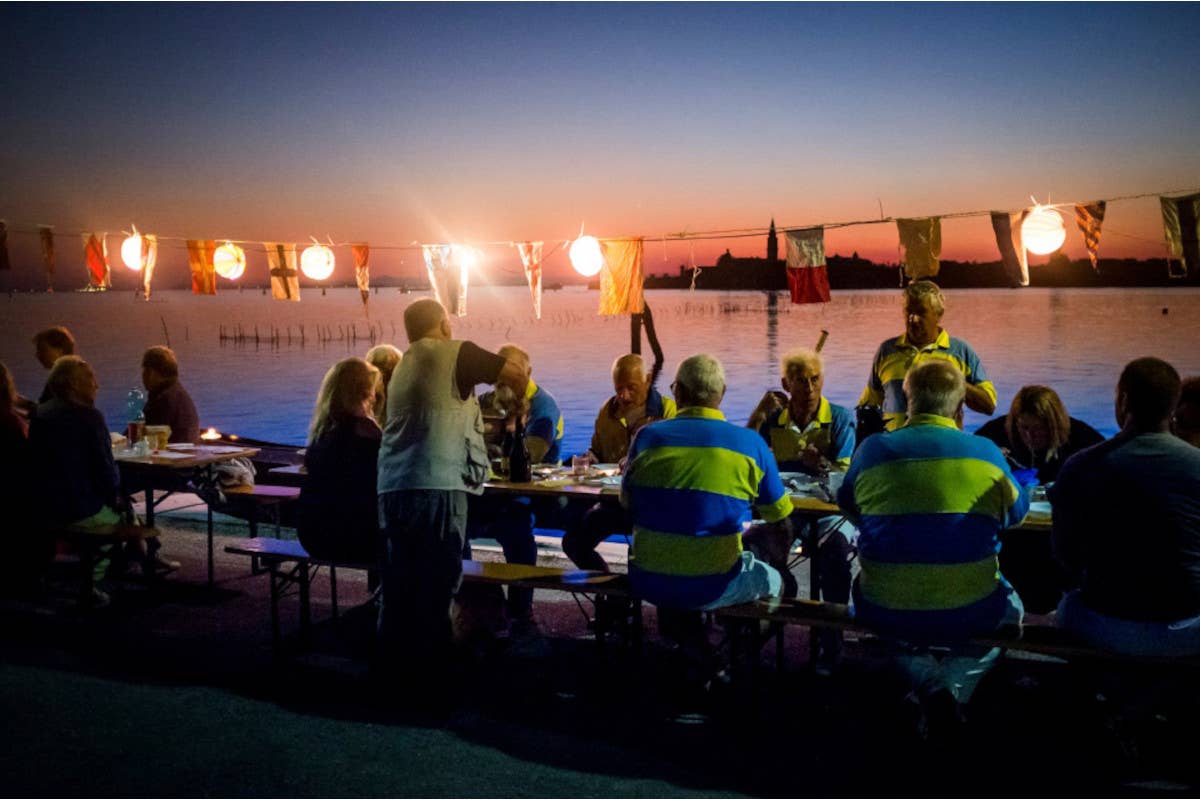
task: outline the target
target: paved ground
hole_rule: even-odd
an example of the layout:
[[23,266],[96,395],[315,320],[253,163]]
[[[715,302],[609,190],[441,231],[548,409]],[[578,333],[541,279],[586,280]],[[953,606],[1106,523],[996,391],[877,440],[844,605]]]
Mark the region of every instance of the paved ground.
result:
[[[1025,795],[1143,793],[1182,794],[1194,781],[1195,691],[1167,705],[1165,718],[1123,719],[1097,700],[1090,678],[1058,662],[1015,660],[1002,664],[979,689],[968,723],[949,740],[927,742],[914,735],[885,679],[870,668],[866,643],[849,641],[845,666],[827,678],[805,668],[806,636],[790,630],[783,674],[763,670],[753,686],[703,688],[688,679],[687,661],[657,638],[653,614],[647,614],[648,642],[639,660],[613,645],[601,657],[587,634],[585,616],[571,598],[539,591],[536,608],[548,643],[541,652],[513,653],[500,640],[481,645],[463,680],[461,701],[447,711],[420,710],[403,698],[421,696],[423,687],[405,687],[385,700],[366,670],[372,615],[352,611],[340,625],[319,624],[313,653],[276,660],[270,647],[266,576],[250,576],[246,561],[223,553],[224,537],[244,535],[244,524],[232,520],[219,525],[216,587],[205,587],[205,539],[200,515],[183,511],[160,517],[166,552],[184,563],[180,572],[158,588],[124,584],[109,609],[80,615],[66,597],[6,600],[0,608],[0,711],[5,719],[0,764],[6,794],[53,796],[368,795],[441,796]],[[342,603],[348,606],[368,599],[362,574],[339,575]],[[313,591],[314,614],[323,621],[328,615],[326,586],[320,578]],[[284,631],[296,628],[295,605],[284,603]]]

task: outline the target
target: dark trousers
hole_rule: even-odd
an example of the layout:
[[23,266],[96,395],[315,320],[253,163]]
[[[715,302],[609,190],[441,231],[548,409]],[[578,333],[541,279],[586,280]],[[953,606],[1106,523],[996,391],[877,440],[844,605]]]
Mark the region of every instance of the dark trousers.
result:
[[379,495],[379,506],[385,544],[385,555],[382,573],[382,601],[379,618],[380,653],[386,658],[397,659],[407,654],[433,667],[448,657],[451,640],[450,604],[461,583],[462,573],[461,561],[467,525],[468,495],[464,491],[414,490],[389,492]]
[[[534,513],[529,501],[505,498],[475,497],[470,500],[470,523],[467,529],[467,539],[461,550],[461,557],[471,558],[470,539],[489,538],[496,540],[501,546],[506,562],[513,564],[537,565],[537,549],[533,533]],[[509,586],[507,590],[507,606],[510,619],[524,619],[532,616],[533,589]]]
[[597,503],[590,507],[577,519],[571,520],[564,531],[561,545],[564,552],[578,568],[606,572],[610,571],[606,562],[596,551],[597,546],[608,537],[615,534],[624,534],[628,536],[632,531],[627,511],[618,507],[601,503]]

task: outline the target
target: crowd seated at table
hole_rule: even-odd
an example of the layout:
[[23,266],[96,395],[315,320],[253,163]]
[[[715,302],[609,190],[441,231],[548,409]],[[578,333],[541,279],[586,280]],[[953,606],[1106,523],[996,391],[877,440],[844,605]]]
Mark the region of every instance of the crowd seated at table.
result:
[[[1007,411],[970,436],[962,431],[963,408],[992,414],[998,395],[977,352],[941,327],[946,299],[931,281],[915,281],[901,293],[905,332],[879,345],[859,405],[879,405],[888,432],[858,436],[852,411],[829,402],[824,393],[824,362],[817,351],[791,351],[781,362],[781,391],[764,394],[745,427],[729,423],[720,410],[726,384],[721,362],[703,353],[682,359],[666,397],[639,356],[625,353],[612,364],[613,395],[600,405],[585,460],[622,464],[622,507],[603,502],[568,511],[564,501],[481,496],[491,473],[481,409],[488,408],[498,437],[523,427],[533,461],[563,462],[564,418],[551,392],[533,380],[533,360],[525,348],[508,343],[494,353],[453,337],[449,317],[437,300],[416,300],[404,310],[408,352],[385,344],[332,365],[318,392],[310,429],[298,530],[301,542],[314,556],[380,564],[379,636],[381,657],[399,663],[415,642],[429,653],[426,676],[450,659],[449,609],[473,537],[495,538],[511,563],[535,564],[534,524],[564,529],[563,550],[580,568],[608,571],[597,544],[614,532],[630,535],[629,575],[634,592],[659,608],[665,631],[684,640],[697,637],[697,611],[798,591],[786,561],[792,541],[792,504],[780,472],[804,474],[826,485],[829,473],[845,473],[836,501],[856,527],[835,525],[833,514],[811,527],[805,549],[818,542],[816,568],[825,600],[851,603],[858,618],[894,640],[917,705],[959,709],[995,655],[961,649],[965,638],[1057,607],[1059,619],[1089,640],[1118,649],[1200,653],[1200,640],[1176,631],[1200,627],[1200,565],[1191,564],[1200,537],[1200,377],[1181,381],[1170,366],[1151,358],[1130,363],[1117,384],[1116,414],[1122,433],[1110,441],[1068,413],[1053,387],[1029,384],[1015,393]],[[36,463],[38,511],[52,521],[99,525],[119,518],[123,501],[104,418],[94,406],[97,381],[65,328],[52,328],[34,338],[38,358],[51,369],[41,406],[23,403],[0,364],[0,426],[6,463]],[[148,415],[167,420],[175,441],[195,441],[199,429],[194,406],[178,379],[179,365],[169,347],[151,347],[142,358]],[[1035,483],[1051,484],[1054,554],[1048,537],[1002,533],[1022,522]],[[514,636],[537,633],[531,589],[509,587],[508,610]],[[836,664],[841,637],[820,634],[821,656]],[[11,466],[6,492],[22,485]],[[767,523],[744,531],[754,511]],[[949,655],[930,656],[930,645],[949,646]],[[495,389],[476,398],[481,382]]]

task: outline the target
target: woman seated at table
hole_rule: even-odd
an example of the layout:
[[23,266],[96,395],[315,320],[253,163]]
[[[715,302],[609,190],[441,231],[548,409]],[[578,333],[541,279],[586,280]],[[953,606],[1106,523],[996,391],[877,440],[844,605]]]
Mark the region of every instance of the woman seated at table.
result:
[[0,508],[4,509],[6,528],[13,534],[7,538],[7,547],[5,576],[0,581],[0,590],[19,595],[35,587],[39,580],[43,566],[48,562],[52,552],[51,543],[34,533],[29,499],[33,487],[28,436],[28,422],[20,410],[20,399],[11,375],[5,365],[0,362]]
[[990,439],[1002,449],[1017,468],[1036,468],[1038,483],[1045,484],[1053,482],[1062,464],[1075,452],[1103,441],[1104,437],[1086,423],[1068,416],[1067,410],[1056,392],[1047,386],[1029,385],[1021,388],[1014,397],[1008,414],[989,421],[977,430],[976,434]]
[[382,433],[372,414],[380,371],[361,358],[351,357],[338,362],[326,374],[320,388],[310,429],[305,461],[307,476],[300,498],[299,539],[309,553],[318,558],[371,562],[379,560],[381,543],[376,496],[377,462]]
[[[1047,386],[1032,385],[1021,388],[1014,397],[1008,414],[990,421],[975,433],[990,439],[1002,448],[1016,467],[1037,469],[1037,481],[1044,485],[1054,481],[1062,464],[1074,453],[1103,441],[1104,437],[1084,422],[1070,417],[1056,392]],[[1070,581],[1051,555],[1049,537],[1017,531],[1006,531],[1001,534],[1000,569],[1020,595],[1027,612],[1037,614],[1048,613],[1056,607],[1064,591],[1072,587]]]

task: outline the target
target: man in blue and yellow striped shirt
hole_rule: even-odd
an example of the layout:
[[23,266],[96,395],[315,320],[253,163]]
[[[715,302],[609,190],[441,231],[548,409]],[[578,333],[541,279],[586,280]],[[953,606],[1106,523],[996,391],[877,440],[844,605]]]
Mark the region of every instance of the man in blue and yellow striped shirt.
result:
[[[709,355],[695,355],[681,362],[672,385],[679,410],[675,419],[659,421],[640,430],[631,445],[622,486],[622,503],[629,509],[634,529],[628,568],[634,592],[655,605],[684,610],[708,610],[782,593],[781,573],[762,558],[786,567],[786,551],[793,535],[787,519],[793,507],[780,479],[775,461],[765,442],[753,431],[727,422],[719,409],[726,388],[722,364]],[[743,531],[755,508],[769,525],[743,539]]]
[[942,360],[956,366],[965,377],[965,405],[970,409],[989,416],[995,411],[997,395],[977,355],[968,343],[948,334],[940,325],[944,312],[944,297],[935,283],[921,279],[904,288],[906,332],[895,339],[888,339],[881,344],[874,358],[871,373],[858,405],[874,405],[881,406],[887,429],[894,430],[904,425],[907,404],[903,387],[906,374],[915,365],[931,360]]
[[[855,455],[838,496],[839,504],[859,529],[860,573],[854,585],[855,616],[880,632],[910,643],[954,645],[1007,623],[1018,624],[1023,613],[1019,598],[998,570],[999,532],[1022,521],[1030,501],[1013,476],[1000,449],[990,441],[959,430],[965,393],[962,371],[943,359],[915,366],[903,382],[908,402],[907,424],[900,430],[866,439]],[[923,691],[949,690],[958,702],[966,702],[986,667],[975,655],[965,659],[947,659],[942,666],[927,664],[921,667]],[[929,680],[945,666],[944,684]]]

